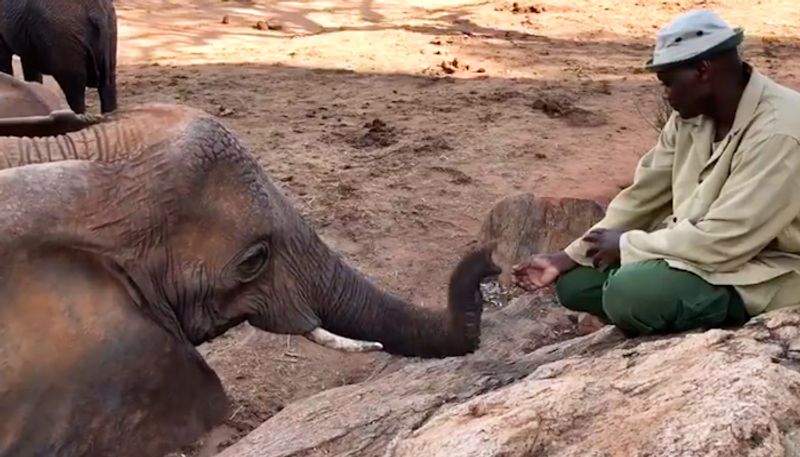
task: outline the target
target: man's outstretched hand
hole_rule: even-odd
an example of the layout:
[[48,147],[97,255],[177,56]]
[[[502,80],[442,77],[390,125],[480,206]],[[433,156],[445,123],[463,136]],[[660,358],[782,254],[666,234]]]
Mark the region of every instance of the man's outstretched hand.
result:
[[[513,283],[527,290],[532,290],[550,285],[562,275],[579,265],[563,252],[548,254],[538,254],[513,267]],[[595,229],[586,234],[583,238],[589,245],[586,255],[591,258],[595,268],[603,268],[618,263],[620,259],[620,242],[621,232],[609,229]]]
[[519,264],[514,266],[512,271],[514,283],[520,287],[527,290],[532,290],[550,285],[561,275],[578,266],[574,261],[563,252],[558,253],[534,255],[525,261]]
[[586,253],[586,256],[592,258],[594,268],[604,268],[620,261],[620,242],[621,232],[615,230],[605,229],[594,229],[584,236],[583,240],[591,245]]

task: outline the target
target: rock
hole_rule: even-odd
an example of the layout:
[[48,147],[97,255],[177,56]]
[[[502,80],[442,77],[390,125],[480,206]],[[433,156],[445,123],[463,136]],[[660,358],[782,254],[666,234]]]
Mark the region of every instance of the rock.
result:
[[[485,334],[482,350],[467,356],[425,361],[403,358],[389,357],[389,365],[371,379],[359,384],[332,389],[291,404],[234,445],[222,452],[218,457],[308,457],[337,456],[382,457],[392,455],[390,450],[414,429],[422,425],[436,412],[511,383],[526,376],[544,361],[557,360],[579,348],[583,349],[605,343],[605,336],[597,338],[602,332],[580,339],[582,345],[568,344],[554,351],[536,349],[549,343],[568,339],[575,335],[575,328],[564,310],[545,297],[519,297],[506,307],[486,313],[484,323]],[[610,340],[618,339],[619,335],[611,335]]]
[[458,68],[458,63],[456,59],[452,60],[454,61],[442,61],[439,65],[443,72],[447,74],[452,74],[456,72]]
[[[469,356],[419,362],[400,358],[392,367],[362,383],[326,391],[286,407],[239,442],[221,453],[219,457],[343,457],[347,456],[506,457],[546,456],[551,457],[673,456],[744,457],[795,456],[800,439],[800,355],[791,348],[800,347],[800,309],[785,309],[756,318],[739,330],[716,330],[626,340],[610,325],[593,334],[540,346],[558,336],[546,336],[560,321],[557,308],[541,303],[542,297],[525,296],[505,308],[486,314],[485,341],[480,350]],[[529,339],[537,348],[523,345]]]
[[[602,353],[593,353],[540,366],[523,380],[442,411],[399,443],[394,455],[400,457],[416,455],[457,457],[474,455],[506,457],[540,455],[554,457],[605,456],[782,456],[797,446],[797,425],[800,418],[800,375],[796,359],[784,349],[793,339],[784,339],[777,335],[765,336],[763,322],[738,331],[717,330],[619,345]],[[796,309],[785,314],[770,316],[769,321],[786,319],[796,326],[800,317]],[[472,419],[474,409],[481,409],[480,419]]]
[[230,19],[228,15],[224,15],[221,21],[222,24],[229,24],[230,20]]
[[536,253],[554,252],[562,249],[575,239],[582,235],[603,217],[604,209],[599,203],[590,200],[571,198],[550,198],[536,197],[531,194],[520,194],[504,198],[491,209],[484,222],[480,235],[482,242],[495,240],[498,244],[494,260],[504,270],[500,278],[502,284],[510,284],[510,267]]
[[258,30],[271,30],[275,31],[282,30],[283,28],[282,24],[274,21],[266,21],[260,20],[252,27]]

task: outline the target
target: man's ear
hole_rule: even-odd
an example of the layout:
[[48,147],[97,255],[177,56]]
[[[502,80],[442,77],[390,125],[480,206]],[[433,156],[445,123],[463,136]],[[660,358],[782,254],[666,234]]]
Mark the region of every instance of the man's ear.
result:
[[712,63],[708,60],[702,60],[697,64],[696,69],[698,73],[698,79],[703,82],[709,81],[711,75],[712,67]]

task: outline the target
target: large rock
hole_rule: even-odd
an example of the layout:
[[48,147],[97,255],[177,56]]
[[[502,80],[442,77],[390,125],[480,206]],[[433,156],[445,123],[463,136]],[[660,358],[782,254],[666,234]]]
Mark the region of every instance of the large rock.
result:
[[550,301],[527,296],[514,301],[506,307],[488,312],[484,320],[482,349],[471,356],[424,361],[395,358],[398,362],[370,380],[357,384],[329,390],[289,405],[239,442],[221,453],[219,457],[381,456],[405,436],[423,424],[437,411],[507,385],[525,377],[544,361],[554,361],[573,353],[573,348],[586,348],[582,344],[567,345],[554,351],[536,352],[536,348],[574,337],[575,325],[562,308]]
[[574,240],[582,235],[604,216],[604,209],[600,204],[592,200],[569,198],[536,197],[532,194],[527,193],[507,197],[495,204],[485,219],[480,236],[482,242],[496,241],[498,245],[494,259],[504,271],[500,281],[506,285],[509,281],[510,267],[533,254],[552,252],[561,250]]
[[798,312],[773,316],[766,321],[737,332],[717,330],[638,343],[630,342],[605,350],[542,365],[525,378],[511,385],[442,411],[398,445],[395,456],[525,456],[538,455],[556,457],[617,456],[746,456],[773,457],[797,454],[794,433],[800,423],[800,379],[792,346],[798,344]]
[[792,309],[766,314],[738,330],[714,330],[669,336],[626,340],[611,326],[587,336],[534,348],[541,343],[569,335],[571,328],[559,309],[527,296],[498,311],[487,313],[486,342],[478,353],[460,358],[412,363],[363,383],[327,391],[287,407],[224,453],[222,457],[405,456],[551,457],[674,456],[796,456],[800,426],[800,310]]

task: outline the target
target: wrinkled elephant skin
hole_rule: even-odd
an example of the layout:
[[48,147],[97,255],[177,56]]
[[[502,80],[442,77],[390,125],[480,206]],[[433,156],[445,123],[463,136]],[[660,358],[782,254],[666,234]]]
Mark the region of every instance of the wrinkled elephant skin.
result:
[[479,346],[482,305],[478,284],[487,276],[500,273],[492,260],[493,245],[474,250],[462,258],[450,277],[447,308],[416,307],[378,288],[327,247],[291,205],[249,151],[215,117],[187,107],[155,104],[119,110],[69,134],[75,125],[51,123],[50,136],[36,138],[0,137],[0,277],[0,412],[0,456],[158,456],[190,442],[226,416],[227,402],[218,378],[193,348],[244,322],[270,332],[305,335],[340,348],[357,350],[381,348],[393,354],[428,357],[458,356],[472,352]]

